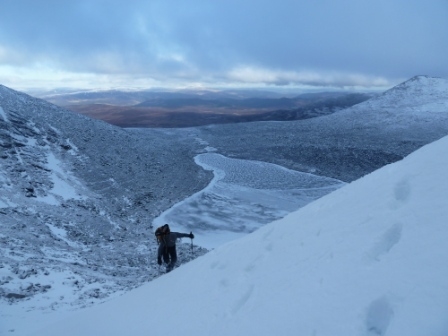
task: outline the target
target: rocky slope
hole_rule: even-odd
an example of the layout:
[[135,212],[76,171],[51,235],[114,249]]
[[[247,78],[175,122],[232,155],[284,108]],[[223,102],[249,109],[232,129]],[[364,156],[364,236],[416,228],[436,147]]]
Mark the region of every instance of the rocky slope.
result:
[[12,302],[33,297],[37,293],[54,290],[61,286],[72,286],[76,296],[60,302],[45,302],[41,306],[53,307],[60,304],[84,304],[90,300],[102,298],[113,292],[131,288],[159,274],[154,263],[155,243],[151,227],[152,219],[167,208],[190,194],[205,187],[212,176],[201,169],[193,162],[194,153],[202,147],[199,143],[170,137],[156,131],[138,134],[78,115],[45,102],[0,86],[0,253],[0,297]]

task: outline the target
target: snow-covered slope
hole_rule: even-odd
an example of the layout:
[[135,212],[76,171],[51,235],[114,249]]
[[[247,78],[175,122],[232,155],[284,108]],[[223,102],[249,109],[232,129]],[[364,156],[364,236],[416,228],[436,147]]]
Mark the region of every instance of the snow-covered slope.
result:
[[367,102],[358,104],[357,108],[364,106],[374,106],[378,108],[390,108],[398,105],[404,109],[408,108],[409,111],[413,111],[420,114],[426,111],[439,113],[440,112],[447,112],[448,102],[448,80],[442,78],[423,76],[416,76],[396,86],[377,97],[371,99]]
[[439,122],[448,123],[448,80],[442,78],[438,78],[425,76],[415,76],[378,96],[356,105],[343,111],[337,116],[340,123],[343,119],[341,118],[349,118],[354,122],[354,126],[362,125],[380,126],[388,128],[404,128],[416,126],[416,123],[430,123],[435,124]]
[[[156,131],[138,134],[85,117],[0,85],[0,305],[0,318],[20,305],[22,310],[37,309],[58,309],[62,306],[81,306],[103,300],[112,293],[134,287],[159,274],[152,256],[157,247],[152,234],[151,223],[156,216],[178,201],[205,187],[210,179],[209,175],[194,163],[193,157],[200,146],[193,142],[182,143],[182,137],[173,138]],[[62,291],[65,295],[56,295]]]
[[29,329],[31,336],[85,335],[211,335],[311,335],[332,336],[337,335],[440,336],[448,334],[448,250],[446,246],[448,209],[447,204],[448,180],[448,136],[421,149],[399,162],[387,166],[320,199],[279,221],[266,226],[252,234],[223,246],[171,273],[125,295],[100,305],[80,311],[39,331]]

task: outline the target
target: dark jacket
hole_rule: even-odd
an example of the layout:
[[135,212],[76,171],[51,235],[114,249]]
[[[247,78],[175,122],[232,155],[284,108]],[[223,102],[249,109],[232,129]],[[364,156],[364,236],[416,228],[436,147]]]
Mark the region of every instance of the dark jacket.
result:
[[163,237],[159,245],[158,252],[158,257],[160,257],[165,253],[166,253],[167,248],[173,247],[176,245],[176,241],[178,238],[189,237],[190,237],[190,234],[175,232],[170,232]]

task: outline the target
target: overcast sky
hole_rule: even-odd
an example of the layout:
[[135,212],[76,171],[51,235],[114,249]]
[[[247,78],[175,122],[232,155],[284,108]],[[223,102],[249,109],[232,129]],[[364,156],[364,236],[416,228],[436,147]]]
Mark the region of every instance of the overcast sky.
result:
[[389,87],[416,75],[448,77],[448,0],[188,0],[0,0],[0,84],[19,89],[32,88],[75,87],[79,88],[196,87],[319,87],[378,88]]

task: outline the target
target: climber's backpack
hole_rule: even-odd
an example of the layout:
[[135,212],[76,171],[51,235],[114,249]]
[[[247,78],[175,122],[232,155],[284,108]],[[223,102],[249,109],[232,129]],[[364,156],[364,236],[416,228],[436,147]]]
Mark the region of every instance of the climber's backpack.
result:
[[170,229],[168,224],[164,224],[164,225],[157,228],[155,232],[155,234],[157,241],[159,244],[163,241],[164,241],[166,235],[170,233]]

